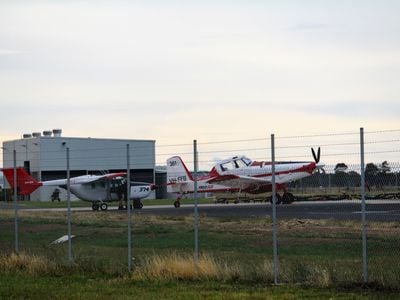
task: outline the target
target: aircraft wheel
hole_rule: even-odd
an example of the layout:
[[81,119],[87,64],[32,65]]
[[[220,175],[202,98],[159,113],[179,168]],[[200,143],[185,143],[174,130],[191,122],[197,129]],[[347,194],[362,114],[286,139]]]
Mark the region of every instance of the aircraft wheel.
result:
[[103,212],[104,211],[108,209],[108,205],[105,203],[101,203],[100,208]]
[[276,197],[276,203],[278,204],[282,204],[282,198],[277,192]]
[[294,201],[294,197],[292,193],[284,193],[282,199],[283,204],[290,204]]
[[97,203],[93,203],[92,205],[92,209],[93,211],[97,211],[99,209],[99,205]]
[[142,202],[139,200],[134,200],[134,209],[141,209],[143,206]]
[[181,207],[180,206],[180,201],[175,201],[174,203],[174,207],[177,208]]
[[[282,202],[282,198],[277,192],[276,194],[276,204],[281,204]],[[272,204],[273,202],[273,198],[271,194],[270,199],[270,203]]]

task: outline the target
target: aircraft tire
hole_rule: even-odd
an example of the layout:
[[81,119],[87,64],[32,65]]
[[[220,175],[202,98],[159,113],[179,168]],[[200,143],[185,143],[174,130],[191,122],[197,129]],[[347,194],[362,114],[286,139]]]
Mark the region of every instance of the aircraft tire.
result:
[[177,208],[181,207],[180,206],[180,201],[175,201],[174,203],[174,207]]
[[92,210],[95,211],[99,210],[99,205],[97,203],[93,203],[92,206]]
[[106,203],[102,203],[100,204],[100,208],[102,211],[106,211],[108,209],[108,205]]
[[294,201],[294,197],[292,193],[284,193],[282,199],[283,204],[290,204]]
[[134,200],[134,209],[141,209],[143,206],[142,202],[139,200]]
[[[281,204],[282,202],[282,198],[277,192],[276,194],[276,204]],[[273,198],[271,194],[270,199],[270,203],[272,204],[273,202]]]
[[277,192],[276,197],[277,201],[276,199],[277,203],[278,204],[282,204],[282,198]]

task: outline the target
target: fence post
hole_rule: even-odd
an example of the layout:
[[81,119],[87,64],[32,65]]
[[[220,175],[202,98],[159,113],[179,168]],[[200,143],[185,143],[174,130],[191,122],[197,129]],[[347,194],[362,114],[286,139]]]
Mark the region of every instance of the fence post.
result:
[[14,171],[13,169],[14,189],[14,216],[15,244],[15,250],[16,254],[19,254],[19,243],[18,230],[19,232],[18,225],[18,213],[17,194],[18,190],[17,189],[17,184],[18,186],[17,179],[16,159],[16,151],[14,148],[13,153],[13,165]]
[[71,227],[71,204],[70,183],[70,150],[68,146],[66,149],[66,156],[67,176],[67,213],[68,219],[67,223],[68,229],[68,264],[71,268],[72,264],[72,248]]
[[197,142],[197,141],[198,140],[194,140],[193,142],[194,162],[194,172],[193,176],[194,182],[194,260],[196,264],[198,263],[199,255],[198,231],[198,224],[199,220],[198,211],[198,184],[197,180],[198,164]]
[[4,176],[4,172],[3,175],[3,191],[4,203],[8,202],[7,201],[6,185],[6,177]]
[[362,221],[362,243],[363,265],[363,279],[364,283],[368,283],[367,255],[367,251],[366,228],[366,212],[365,189],[365,172],[364,149],[364,129],[360,127],[360,138],[361,172],[361,191]]
[[126,146],[127,167],[127,175],[126,180],[127,188],[126,192],[127,206],[128,229],[128,271],[131,272],[132,268],[132,250],[131,229],[131,211],[130,190],[130,146],[128,143]]
[[278,284],[278,263],[277,242],[276,209],[276,196],[275,175],[275,147],[274,134],[271,134],[271,156],[272,178],[272,221],[273,243],[273,249],[274,279],[274,284]]

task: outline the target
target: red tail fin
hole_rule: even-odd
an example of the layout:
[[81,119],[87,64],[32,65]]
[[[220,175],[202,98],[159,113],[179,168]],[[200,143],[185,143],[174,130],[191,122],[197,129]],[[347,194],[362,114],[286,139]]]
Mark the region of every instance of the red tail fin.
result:
[[[26,172],[24,168],[20,167],[16,168],[17,174],[17,184],[18,194],[21,195],[29,195],[39,187],[42,186],[42,183],[37,181],[33,178]],[[4,175],[12,188],[14,188],[14,169],[12,168],[3,168],[2,170]]]

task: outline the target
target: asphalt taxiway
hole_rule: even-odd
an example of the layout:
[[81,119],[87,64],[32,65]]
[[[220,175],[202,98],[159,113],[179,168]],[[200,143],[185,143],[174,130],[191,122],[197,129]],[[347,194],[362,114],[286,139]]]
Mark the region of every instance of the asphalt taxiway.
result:
[[[317,201],[297,202],[287,205],[276,205],[277,217],[283,219],[326,219],[349,220],[361,220],[362,209],[360,200],[344,200],[340,201]],[[242,203],[232,204],[198,204],[198,211],[201,216],[214,217],[236,217],[241,218],[264,217],[272,217],[272,205],[268,203]],[[400,221],[400,200],[366,200],[366,219],[372,221]],[[133,214],[154,215],[182,216],[194,214],[194,204],[182,204],[180,208],[175,208],[171,205],[150,205],[146,206],[146,200],[143,201],[144,206],[141,210],[133,210]],[[39,208],[21,209],[25,211],[66,211],[66,208]],[[108,213],[126,213],[126,211],[121,211],[113,206],[109,206]],[[91,207],[80,207],[71,209],[75,212],[84,211],[90,211]],[[107,213],[99,211],[93,213]]]

